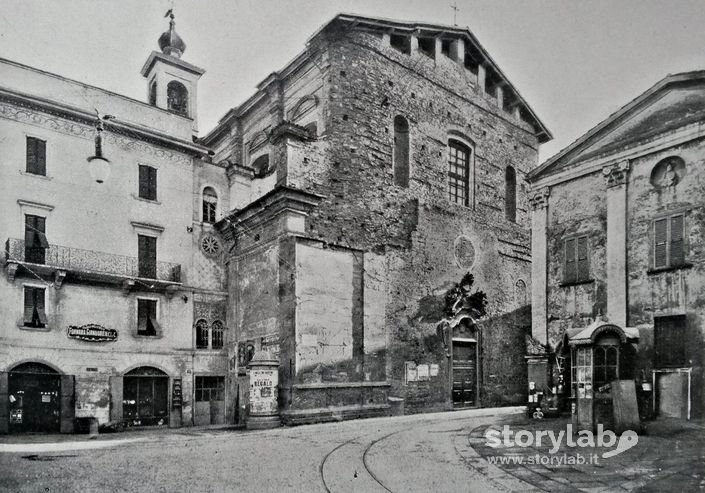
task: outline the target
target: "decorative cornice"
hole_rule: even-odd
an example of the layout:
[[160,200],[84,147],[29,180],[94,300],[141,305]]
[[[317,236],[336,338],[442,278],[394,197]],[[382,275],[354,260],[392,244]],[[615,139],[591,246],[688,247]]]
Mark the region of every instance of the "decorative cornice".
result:
[[630,164],[628,160],[624,160],[602,169],[603,176],[605,176],[607,180],[607,188],[611,188],[626,185]]
[[548,199],[550,195],[550,187],[544,187],[535,191],[529,198],[529,202],[533,210],[545,209],[548,205]]
[[[79,117],[72,118],[67,115],[56,115],[32,108],[30,104],[18,102],[11,104],[0,102],[0,118],[4,118],[18,122],[45,128],[68,135],[88,140],[93,140],[95,136],[95,127]],[[147,154],[158,160],[167,160],[187,165],[191,163],[191,158],[186,155],[168,150],[154,145],[109,131],[105,131],[103,136],[104,144],[117,146],[123,150],[133,150]]]

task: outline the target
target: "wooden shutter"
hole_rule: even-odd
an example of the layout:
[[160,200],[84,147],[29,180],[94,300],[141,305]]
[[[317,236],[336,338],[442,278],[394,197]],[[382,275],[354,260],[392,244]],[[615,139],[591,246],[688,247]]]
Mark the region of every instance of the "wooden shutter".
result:
[[7,434],[9,431],[9,374],[6,372],[0,372],[0,434]]
[[47,319],[45,311],[45,289],[41,288],[33,288],[34,296],[34,302],[39,322],[45,326],[47,325]]
[[664,367],[685,366],[686,362],[686,316],[673,316],[671,317],[661,317],[655,318],[654,350],[656,367]]
[[121,422],[123,417],[123,376],[109,376],[110,402],[110,420],[113,422]]
[[667,246],[667,238],[668,220],[665,218],[654,221],[654,268],[668,267]]
[[35,173],[37,159],[36,154],[36,139],[31,137],[27,137],[26,142],[26,172],[31,173]]
[[29,215],[25,215],[25,248],[34,248],[36,241],[35,239],[36,235],[36,231],[35,220],[37,216]]
[[138,235],[138,273],[140,277],[152,278],[156,278],[156,238],[143,235]]
[[34,173],[41,175],[46,175],[46,142],[35,138],[36,148],[36,162],[35,169]]
[[148,306],[148,300],[138,299],[138,333],[143,332],[147,330],[147,321],[149,317]]
[[35,306],[34,303],[34,288],[28,287],[24,287],[24,325],[31,325],[32,323]]
[[671,216],[670,227],[670,266],[676,266],[683,265],[685,261],[684,242],[684,215],[679,215]]
[[61,399],[60,422],[60,433],[74,433],[75,404],[74,391],[74,375],[61,375]]
[[577,276],[576,257],[576,239],[570,239],[565,241],[565,269],[564,282],[575,282]]
[[149,167],[149,189],[150,197],[153,201],[157,199],[157,169]]
[[577,239],[577,280],[583,281],[589,279],[588,243],[588,237],[581,237]]

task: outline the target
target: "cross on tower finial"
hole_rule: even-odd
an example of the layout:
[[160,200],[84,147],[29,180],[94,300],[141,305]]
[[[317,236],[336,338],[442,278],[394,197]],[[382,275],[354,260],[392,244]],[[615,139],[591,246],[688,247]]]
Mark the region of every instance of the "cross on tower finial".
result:
[[457,6],[457,2],[453,2],[450,6],[450,8],[454,11],[453,14],[453,25],[456,26],[457,26],[457,13],[460,9]]

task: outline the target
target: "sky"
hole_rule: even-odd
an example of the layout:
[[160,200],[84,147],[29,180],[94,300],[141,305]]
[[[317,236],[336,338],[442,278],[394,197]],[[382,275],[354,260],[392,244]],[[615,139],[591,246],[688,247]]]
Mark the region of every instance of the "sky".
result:
[[[230,108],[246,100],[263,78],[282,67],[302,50],[310,35],[339,12],[452,25],[455,19],[450,0],[0,0],[0,56],[141,100],[146,100],[146,82],[139,71],[168,23],[163,14],[173,6],[176,16],[176,30],[188,45],[182,59],[205,69],[198,93],[200,135],[205,135]],[[555,137],[541,147],[539,162],[544,161],[668,74],[705,68],[705,0],[455,0],[458,8],[456,24],[470,29]]]

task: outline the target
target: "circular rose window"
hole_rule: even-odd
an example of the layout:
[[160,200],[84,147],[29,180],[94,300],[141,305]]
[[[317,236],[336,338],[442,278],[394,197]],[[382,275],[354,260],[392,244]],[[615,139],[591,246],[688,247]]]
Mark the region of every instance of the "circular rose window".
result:
[[220,242],[215,236],[211,234],[206,234],[201,240],[201,248],[204,253],[209,256],[216,256],[220,254],[221,248]]
[[456,263],[462,268],[468,269],[473,266],[475,259],[475,250],[472,242],[468,237],[461,235],[456,238],[454,242],[454,252]]

